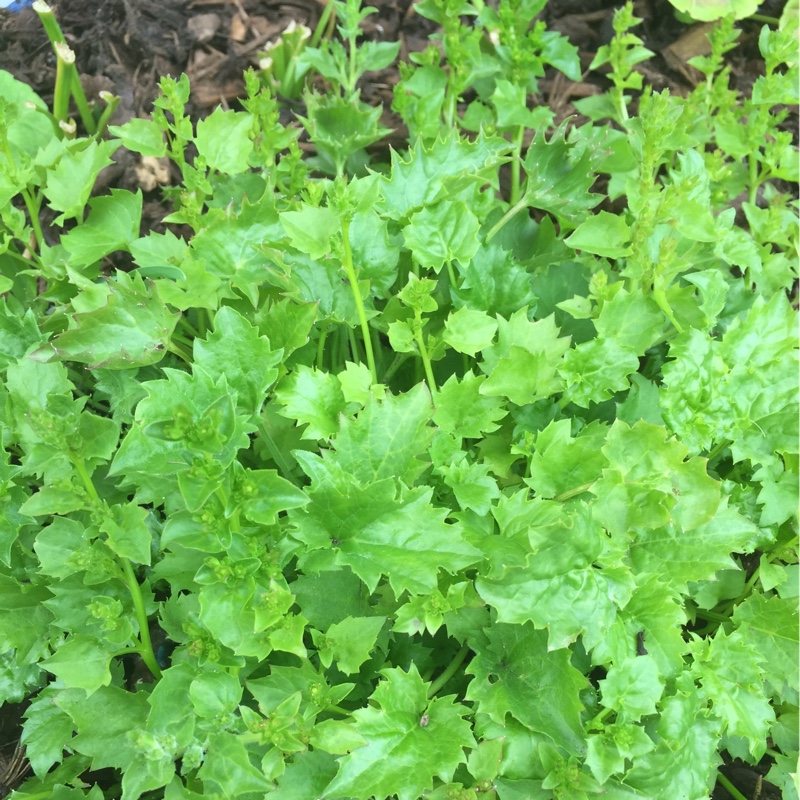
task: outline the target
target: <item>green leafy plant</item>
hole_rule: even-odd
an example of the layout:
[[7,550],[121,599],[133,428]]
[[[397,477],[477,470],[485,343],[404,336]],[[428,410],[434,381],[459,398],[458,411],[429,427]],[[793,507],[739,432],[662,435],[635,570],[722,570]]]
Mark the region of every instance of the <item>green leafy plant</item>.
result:
[[[445,63],[428,51],[403,69],[397,96],[412,133],[407,149],[365,156],[384,131],[357,95],[361,72],[395,54],[358,44],[359,6],[336,4],[342,42],[323,46],[311,60],[333,91],[307,95],[307,114],[286,128],[269,82],[250,71],[241,110],[217,110],[199,122],[185,115],[189,80],[164,78],[152,118],[110,128],[110,139],[60,137],[33,91],[0,71],[0,358],[3,453],[0,463],[0,698],[25,704],[22,740],[33,772],[13,800],[296,798],[432,800],[709,797],[716,781],[742,796],[718,768],[733,757],[764,768],[786,798],[797,797],[798,720],[797,341],[797,203],[774,179],[796,180],[797,147],[780,128],[799,76],[788,29],[761,32],[765,74],[744,99],[730,89],[723,56],[737,41],[732,20],[714,30],[710,57],[696,63],[707,79],[686,99],[642,89],[633,67],[644,56],[630,4],[617,14],[614,41],[596,59],[611,66],[612,92],[582,107],[590,122],[548,130],[549,118],[526,107],[542,64],[572,70],[572,50],[532,21],[542,4],[501,0],[496,9],[428,0],[419,10],[441,23]],[[141,231],[142,195],[119,189],[92,197],[93,182],[116,148],[171,158],[182,178],[167,194],[186,235]],[[296,144],[302,124],[318,152],[311,162]],[[520,171],[504,193],[500,173],[509,163]]]

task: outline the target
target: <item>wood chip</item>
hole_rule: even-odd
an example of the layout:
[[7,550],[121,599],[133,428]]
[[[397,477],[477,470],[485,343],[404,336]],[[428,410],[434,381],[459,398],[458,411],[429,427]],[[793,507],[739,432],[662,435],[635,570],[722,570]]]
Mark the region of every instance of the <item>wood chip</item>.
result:
[[202,44],[207,42],[214,38],[221,25],[221,19],[219,15],[215,13],[210,13],[206,14],[199,14],[192,17],[187,21],[187,26],[190,32],[197,41]]
[[705,79],[697,69],[688,64],[689,60],[697,56],[708,56],[712,49],[707,35],[715,27],[711,22],[696,25],[690,29],[677,40],[662,50],[662,55],[669,66],[679,72],[695,87]]
[[236,42],[242,42],[247,38],[248,26],[239,14],[234,14],[231,20],[230,29],[230,38]]

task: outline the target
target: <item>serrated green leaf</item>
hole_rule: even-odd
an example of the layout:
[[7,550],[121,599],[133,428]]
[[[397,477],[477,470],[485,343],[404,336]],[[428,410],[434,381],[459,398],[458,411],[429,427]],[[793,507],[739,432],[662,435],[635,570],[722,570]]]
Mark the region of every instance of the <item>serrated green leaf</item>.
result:
[[253,414],[257,414],[265,398],[266,391],[277,378],[281,352],[272,350],[268,339],[258,335],[258,330],[233,308],[223,307],[214,316],[214,332],[204,340],[194,340],[194,365],[213,375],[224,374],[231,389],[237,392],[237,399],[243,410]]
[[583,707],[578,695],[586,684],[585,678],[570,664],[567,650],[548,651],[546,633],[535,631],[531,625],[513,625],[498,623],[485,632],[489,642],[471,661],[466,671],[474,676],[467,690],[466,698],[478,703],[479,710],[501,725],[508,713],[533,731],[542,734],[569,752],[578,753],[584,749],[584,735],[579,716]]
[[437,274],[446,263],[457,261],[467,263],[477,252],[479,245],[477,235],[480,228],[480,221],[468,208],[465,203],[444,201],[439,204],[425,206],[411,216],[409,223],[403,229],[405,244],[411,251],[414,258],[422,267],[433,269]]
[[303,462],[304,469],[314,468],[315,476],[309,494],[311,502],[304,510],[289,512],[296,531],[292,534],[307,547],[308,554],[300,557],[301,564],[308,562],[316,569],[329,569],[338,564],[349,566],[373,592],[382,574],[386,575],[398,596],[404,590],[425,594],[436,587],[436,576],[439,568],[454,572],[474,562],[478,557],[478,551],[466,542],[459,526],[444,523],[445,512],[430,506],[431,490],[423,488],[398,492],[394,480],[386,479],[361,487],[351,475],[305,458]]
[[442,337],[448,344],[459,352],[474,356],[477,352],[490,346],[497,329],[497,322],[490,317],[484,312],[463,306],[456,311],[451,313],[445,321],[446,331]]
[[424,384],[419,384],[406,394],[395,396],[388,394],[381,400],[372,396],[355,419],[342,418],[338,433],[332,443],[336,453],[336,464],[363,483],[368,483],[394,477],[411,485],[426,466],[417,458],[425,451],[434,431],[427,425],[433,410],[430,394]]
[[632,251],[631,244],[631,231],[623,217],[601,210],[580,224],[572,234],[564,241],[574,249],[612,259],[621,258],[629,255]]
[[100,640],[86,635],[71,636],[52,656],[42,662],[43,667],[61,679],[67,687],[84,689],[89,697],[101,687],[106,686],[111,682],[111,674],[109,664],[112,654]]
[[165,155],[166,149],[162,129],[152,120],[137,118],[132,118],[122,126],[109,126],[108,130],[110,134],[121,139],[123,145],[128,149],[146,156],[160,157]]
[[283,407],[278,413],[308,426],[303,433],[303,438],[312,439],[329,438],[339,429],[339,415],[344,411],[345,401],[340,384],[334,375],[303,366],[300,366],[282,381],[275,392],[275,397]]
[[207,165],[210,169],[231,175],[240,174],[249,168],[248,160],[253,148],[250,134],[254,121],[250,114],[223,109],[219,105],[210,115],[198,122],[194,141],[200,156],[204,158]]
[[116,281],[110,283],[107,304],[93,311],[74,314],[70,328],[56,337],[52,342],[36,351],[36,357],[45,360],[55,357],[87,364],[89,368],[125,369],[158,363],[164,356],[179,315],[169,310],[160,298],[154,286],[146,286],[139,276],[128,277],[123,273],[117,273]]
[[377,638],[387,618],[380,616],[370,617],[348,617],[330,626],[323,635],[315,633],[314,638],[317,645],[321,662],[327,669],[334,660],[339,670],[348,676],[357,673],[361,665],[368,659]]
[[441,429],[454,435],[469,438],[478,438],[499,428],[498,422],[506,416],[507,412],[502,401],[494,397],[487,397],[480,392],[486,378],[468,371],[460,382],[456,376],[451,376],[438,392],[435,399],[437,407],[432,419]]
[[463,749],[475,745],[468,722],[463,719],[469,710],[449,697],[427,700],[427,686],[413,664],[408,673],[396,668],[381,671],[384,678],[370,697],[375,705],[354,712],[356,732],[366,740],[366,744],[341,759],[338,773],[326,790],[325,794],[348,796],[364,800],[377,796],[397,795],[400,800],[415,800],[432,787],[434,776],[449,782],[458,765],[467,761]]
[[70,255],[70,261],[73,266],[83,266],[91,264],[116,251],[128,249],[128,244],[138,236],[142,209],[142,195],[140,190],[135,193],[112,188],[110,195],[97,197],[89,201],[90,211],[85,222],[62,236],[61,243]]

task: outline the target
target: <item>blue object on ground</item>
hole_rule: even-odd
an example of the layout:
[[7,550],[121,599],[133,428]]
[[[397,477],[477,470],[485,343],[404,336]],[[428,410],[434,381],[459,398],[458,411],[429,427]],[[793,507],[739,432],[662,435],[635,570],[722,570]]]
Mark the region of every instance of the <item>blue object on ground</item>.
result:
[[0,7],[12,12],[18,12],[32,4],[33,0],[0,0]]

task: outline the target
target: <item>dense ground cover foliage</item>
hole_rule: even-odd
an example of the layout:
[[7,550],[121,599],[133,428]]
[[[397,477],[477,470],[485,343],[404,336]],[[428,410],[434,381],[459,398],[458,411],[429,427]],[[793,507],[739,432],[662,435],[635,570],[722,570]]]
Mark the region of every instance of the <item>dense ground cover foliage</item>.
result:
[[[394,105],[410,129],[408,149],[382,161],[366,151],[387,132],[359,98],[360,76],[395,60],[399,46],[357,41],[367,8],[335,1],[339,40],[290,30],[260,74],[249,73],[243,110],[218,110],[195,124],[184,115],[189,81],[164,77],[152,120],[138,120],[76,138],[62,98],[54,116],[30,89],[0,71],[0,340],[3,510],[0,540],[0,697],[28,703],[22,737],[34,774],[14,796],[31,800],[92,798],[400,798],[707,798],[724,757],[771,764],[768,779],[797,798],[797,316],[792,304],[798,245],[797,203],[776,187],[797,179],[797,149],[779,123],[797,98],[796,22],[761,32],[765,72],[745,99],[730,90],[723,56],[738,37],[732,19],[716,25],[710,56],[694,61],[706,78],[687,99],[645,89],[634,65],[647,58],[629,5],[615,16],[615,35],[594,62],[609,69],[610,92],[581,102],[586,124],[552,127],[552,111],[525,105],[547,65],[578,79],[578,55],[568,41],[533,21],[544,0],[500,0],[496,8],[463,0],[423,0],[416,9],[442,25],[441,40],[403,65]],[[92,197],[95,179],[119,147],[173,161],[182,176],[170,219],[191,234],[139,234],[142,195],[120,190]],[[304,95],[305,111],[294,127],[278,123],[283,96]],[[315,72],[331,82],[324,95],[303,87]],[[316,149],[309,159],[297,143],[303,129]]]

